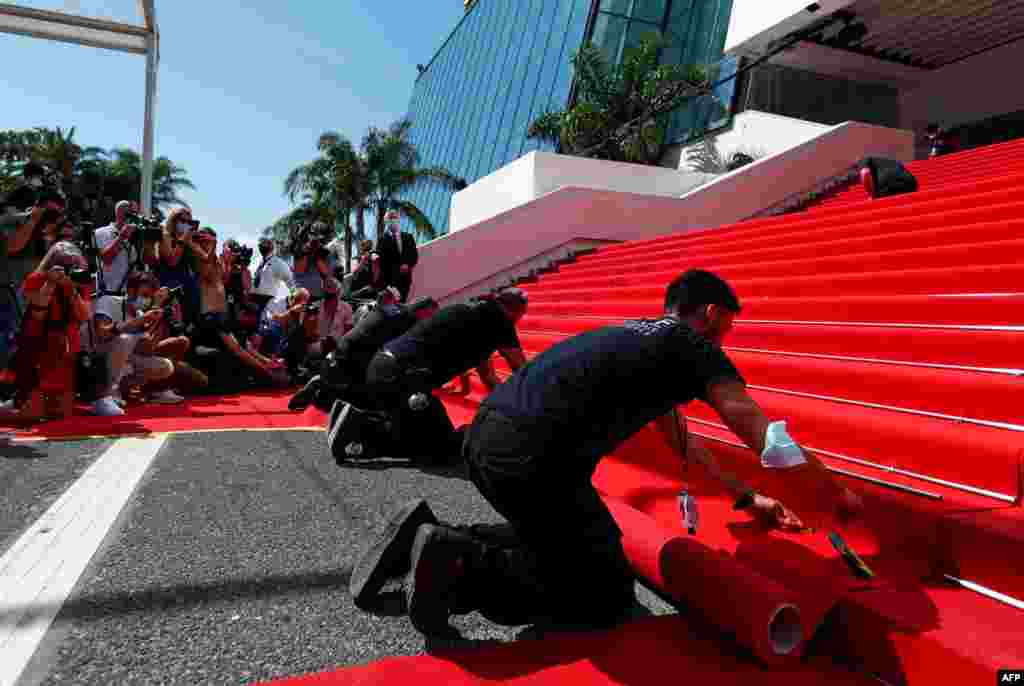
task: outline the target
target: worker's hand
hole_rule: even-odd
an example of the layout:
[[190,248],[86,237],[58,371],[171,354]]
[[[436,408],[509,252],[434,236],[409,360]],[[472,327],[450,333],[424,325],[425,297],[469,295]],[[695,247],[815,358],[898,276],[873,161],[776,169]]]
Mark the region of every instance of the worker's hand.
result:
[[747,511],[748,511],[770,527],[793,532],[802,531],[807,528],[797,516],[779,502],[769,497],[757,494],[754,498],[754,502]]

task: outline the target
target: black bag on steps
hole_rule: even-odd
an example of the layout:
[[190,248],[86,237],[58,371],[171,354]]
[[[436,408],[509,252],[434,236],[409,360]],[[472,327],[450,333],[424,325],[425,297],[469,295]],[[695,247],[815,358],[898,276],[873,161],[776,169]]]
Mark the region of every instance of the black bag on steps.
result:
[[874,181],[874,199],[915,192],[918,190],[918,182],[911,172],[900,162],[892,159],[873,157],[867,157],[861,163],[861,169],[866,168],[870,170]]

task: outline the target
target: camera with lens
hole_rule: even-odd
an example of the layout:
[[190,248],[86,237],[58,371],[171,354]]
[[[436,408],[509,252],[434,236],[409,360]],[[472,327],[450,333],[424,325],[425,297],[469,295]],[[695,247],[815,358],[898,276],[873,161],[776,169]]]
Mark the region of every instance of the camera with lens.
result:
[[84,268],[74,268],[68,271],[68,278],[74,283],[79,286],[88,285],[94,282],[95,270]]
[[312,314],[319,313],[322,305],[323,296],[316,296],[311,298],[304,308],[304,312],[308,314]]
[[126,213],[125,218],[126,223],[136,227],[141,240],[146,242],[163,240],[163,232],[160,222],[154,219],[144,217],[134,213]]
[[236,258],[238,264],[243,267],[249,267],[251,263],[253,255],[253,250],[250,246],[242,245],[237,249]]
[[308,226],[301,230],[298,234],[294,254],[306,257],[313,257],[317,260],[327,260],[331,253],[325,246],[331,239],[330,229],[325,225],[317,223]]
[[173,308],[173,305],[181,300],[184,295],[184,290],[181,286],[173,288],[167,290],[167,297],[164,302],[162,310],[163,320],[169,328],[170,336],[175,337],[183,335],[186,328],[184,324],[175,320]]

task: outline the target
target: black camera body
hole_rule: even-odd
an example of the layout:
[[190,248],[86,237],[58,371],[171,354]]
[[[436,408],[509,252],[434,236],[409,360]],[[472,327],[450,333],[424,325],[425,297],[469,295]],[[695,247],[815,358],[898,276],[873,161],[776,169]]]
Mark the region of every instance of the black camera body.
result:
[[304,309],[304,313],[311,314],[318,313],[320,310],[325,296],[315,296],[310,298]]
[[74,283],[80,286],[92,284],[95,275],[95,271],[91,269],[74,268],[68,271],[68,278]]
[[237,257],[237,263],[244,267],[249,267],[251,263],[254,253],[252,248],[245,245],[241,245],[238,250]]
[[174,288],[168,289],[168,295],[162,308],[163,320],[168,326],[171,337],[181,336],[185,334],[186,328],[183,323],[175,321],[173,309],[173,305],[181,300],[184,295],[184,288],[180,286]]
[[126,213],[125,218],[126,223],[136,227],[138,235],[143,242],[161,241],[163,237],[163,231],[160,222],[154,219],[144,217],[134,213]]

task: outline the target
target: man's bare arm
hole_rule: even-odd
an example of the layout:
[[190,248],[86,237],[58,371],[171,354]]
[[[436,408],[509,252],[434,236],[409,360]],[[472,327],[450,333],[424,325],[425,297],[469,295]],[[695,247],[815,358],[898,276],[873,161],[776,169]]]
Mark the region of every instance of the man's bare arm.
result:
[[[742,383],[729,381],[712,385],[708,391],[708,401],[731,430],[749,447],[761,457],[765,448],[765,433],[771,422],[755,401],[751,398]],[[838,482],[820,460],[808,451],[800,449],[807,464],[794,468],[802,470],[806,468],[812,471],[818,482],[831,496],[839,499],[839,507],[845,513],[855,513],[862,505],[858,497]]]

